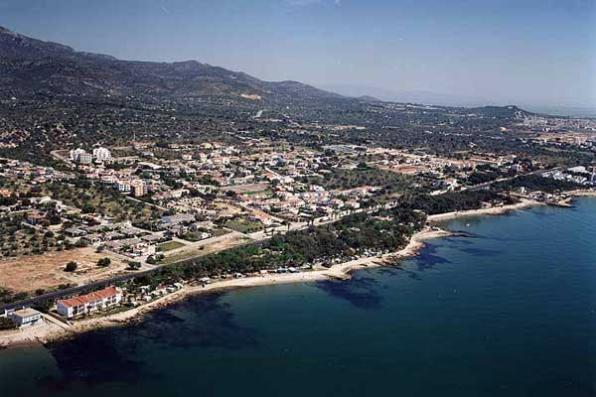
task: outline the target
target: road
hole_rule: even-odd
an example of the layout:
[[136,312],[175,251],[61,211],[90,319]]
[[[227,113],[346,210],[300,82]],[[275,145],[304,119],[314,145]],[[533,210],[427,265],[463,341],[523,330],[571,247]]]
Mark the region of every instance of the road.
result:
[[137,272],[129,274],[111,277],[107,279],[96,281],[82,286],[78,286],[51,292],[38,296],[12,303],[0,305],[0,314],[5,310],[19,309],[19,308],[31,306],[49,299],[54,300],[79,294],[103,287],[106,287],[115,283],[120,282],[128,281],[135,278],[143,276],[155,271],[157,269],[153,269],[142,272]]
[[[0,305],[0,313],[9,310],[31,306],[49,299],[55,300],[81,294],[87,292],[100,288],[127,281],[150,274],[157,271],[166,266],[185,261],[191,258],[187,258],[165,265],[157,265],[151,269],[118,276],[114,276],[106,279],[93,282],[85,285],[73,287],[51,292],[38,296],[12,303]],[[239,236],[248,237],[248,241],[237,246],[252,244],[265,241],[271,238],[271,235],[267,235],[263,231],[250,234],[246,234],[234,232],[189,244],[176,250],[188,249],[188,247],[195,248],[208,244]],[[326,217],[322,218],[318,218],[313,221],[316,226],[337,222],[347,215],[365,212],[370,213],[382,209],[378,207],[341,212],[337,218],[330,219]],[[306,222],[292,222],[289,227],[289,231],[305,229],[310,225]],[[280,226],[274,230],[281,233],[288,231],[288,226]],[[396,203],[385,204],[384,208],[389,209],[394,207]],[[169,252],[177,252],[173,250]]]
[[[47,299],[57,299],[82,293],[97,288],[114,284],[114,283],[126,281],[149,274],[169,265],[158,265],[151,269],[124,275],[116,276],[85,285],[52,292],[10,304],[0,305],[0,312],[25,306],[30,306]],[[184,247],[178,248],[169,252],[169,255],[182,252],[189,249],[196,249],[200,247],[234,237],[248,237],[247,242],[237,245],[238,246],[250,244],[265,241],[271,238],[273,232],[281,233],[304,229],[308,227],[310,223],[304,222],[293,222],[288,225],[284,225],[273,229],[269,229],[268,233],[261,231],[249,234],[234,232],[224,235],[188,244]],[[499,179],[471,186],[463,187],[462,190],[476,190],[481,189],[496,183],[512,180],[518,177],[539,174],[560,169],[559,167],[546,170],[537,170],[521,175]],[[374,208],[340,212],[336,218],[318,218],[313,221],[316,226],[335,222],[350,214],[366,212],[370,213],[381,209],[375,206]],[[396,206],[397,202],[392,202],[384,206],[385,209],[390,209]],[[173,263],[178,263],[191,258],[186,258]]]
[[[508,181],[521,177],[542,174],[542,173],[556,171],[560,169],[560,167],[556,167],[551,169],[546,169],[536,170],[525,174],[508,177],[499,178],[494,180],[474,185],[468,186],[461,186],[458,192],[470,190],[472,191],[477,190],[483,189],[497,183]],[[441,190],[439,191],[435,191],[430,195],[438,195],[443,194],[449,192],[449,190]]]

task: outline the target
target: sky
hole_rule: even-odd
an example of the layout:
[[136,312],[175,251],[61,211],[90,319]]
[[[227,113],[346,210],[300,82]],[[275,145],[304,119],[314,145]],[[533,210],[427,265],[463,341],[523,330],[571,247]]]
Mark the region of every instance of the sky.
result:
[[387,96],[409,93],[432,94],[439,98],[457,98],[474,102],[544,106],[596,107],[596,0],[211,0],[0,0],[0,25],[25,35],[66,44],[78,50],[109,54],[122,59],[160,61],[178,61],[192,59],[246,73],[265,80],[295,80],[345,93]]

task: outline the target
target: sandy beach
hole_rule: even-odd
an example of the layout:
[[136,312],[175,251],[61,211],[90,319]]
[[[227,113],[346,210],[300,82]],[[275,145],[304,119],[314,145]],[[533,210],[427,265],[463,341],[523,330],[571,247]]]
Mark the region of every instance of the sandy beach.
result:
[[50,342],[74,336],[80,333],[96,329],[122,325],[139,318],[149,312],[163,307],[192,295],[215,292],[238,288],[248,288],[271,285],[319,281],[333,279],[345,280],[350,278],[350,273],[355,270],[382,266],[387,263],[392,263],[397,260],[416,255],[423,246],[426,240],[448,236],[450,232],[438,229],[427,228],[412,236],[407,246],[398,251],[382,255],[361,258],[335,265],[329,268],[295,273],[270,273],[258,276],[229,279],[215,282],[205,285],[187,285],[182,289],[136,308],[105,316],[75,321],[72,325],[65,325],[48,315],[44,315],[44,324],[20,330],[5,331],[0,334],[0,347],[10,347]]
[[[509,205],[471,210],[450,212],[432,215],[428,216],[428,222],[433,223],[438,223],[459,218],[492,215],[499,215],[514,211],[536,206],[543,206],[549,204],[529,199],[522,199],[519,203]],[[566,192],[567,195],[572,198],[577,197],[596,197],[596,190],[575,190]],[[563,206],[570,206],[570,200],[562,202]]]
[[568,192],[566,193],[573,197],[596,197],[596,190],[577,190]]
[[[187,285],[182,289],[136,308],[109,315],[74,321],[72,325],[66,325],[48,315],[44,315],[46,324],[20,330],[6,331],[0,332],[0,347],[9,347],[48,342],[71,337],[80,333],[96,329],[122,325],[140,318],[146,313],[163,307],[192,295],[215,292],[238,288],[248,288],[271,285],[317,281],[334,279],[339,280],[349,279],[352,271],[360,269],[378,267],[398,260],[417,255],[426,240],[450,236],[452,232],[432,227],[427,227],[412,236],[407,246],[398,251],[382,255],[361,258],[334,265],[329,268],[320,269],[295,273],[270,273],[257,276],[229,279],[218,281],[205,285]],[[521,202],[511,205],[473,210],[452,212],[428,216],[429,223],[436,223],[464,217],[491,215],[499,215],[513,211],[546,204],[524,198]],[[596,191],[579,191],[569,192],[570,196],[596,196]]]
[[527,208],[535,206],[546,205],[546,204],[538,201],[526,199],[522,199],[519,203],[508,205],[464,211],[457,211],[432,215],[428,216],[428,222],[434,223],[452,220],[457,218],[492,215],[501,215],[513,211]]

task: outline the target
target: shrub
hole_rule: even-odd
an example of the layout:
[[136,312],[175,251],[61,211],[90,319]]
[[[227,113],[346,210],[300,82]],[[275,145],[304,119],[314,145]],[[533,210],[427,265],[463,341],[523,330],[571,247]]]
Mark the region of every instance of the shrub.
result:
[[111,263],[111,259],[106,257],[105,257],[98,260],[97,265],[101,267],[108,267]]
[[137,270],[141,268],[141,263],[137,261],[130,261],[132,262],[128,262],[128,269],[131,270]]
[[5,317],[0,317],[0,330],[16,329],[16,324],[11,320]]

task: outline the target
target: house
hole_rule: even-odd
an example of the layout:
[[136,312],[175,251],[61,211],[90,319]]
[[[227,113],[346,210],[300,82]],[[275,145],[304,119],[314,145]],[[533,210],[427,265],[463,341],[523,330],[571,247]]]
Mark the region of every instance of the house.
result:
[[163,235],[155,234],[150,234],[140,237],[141,240],[147,243],[153,243],[153,244],[161,242],[166,240],[166,239]]
[[87,233],[86,231],[80,228],[75,227],[71,227],[64,230],[64,231],[67,236],[74,237],[80,237],[86,235]]
[[131,247],[131,254],[133,257],[138,256],[145,256],[154,255],[156,252],[156,247],[155,245],[143,242],[139,242]]
[[29,308],[24,308],[13,312],[8,315],[8,316],[15,324],[21,328],[34,325],[43,322],[42,318],[41,313],[36,310]]
[[122,299],[122,293],[121,289],[114,287],[110,287],[98,291],[72,298],[57,301],[57,309],[58,313],[67,318],[71,318],[92,313],[96,311],[105,309],[119,304]]
[[148,188],[146,183],[142,180],[134,180],[130,185],[132,190],[133,196],[138,197],[145,196],[148,192]]
[[45,214],[37,210],[29,211],[26,215],[26,222],[32,225],[36,225],[42,223],[45,219]]

